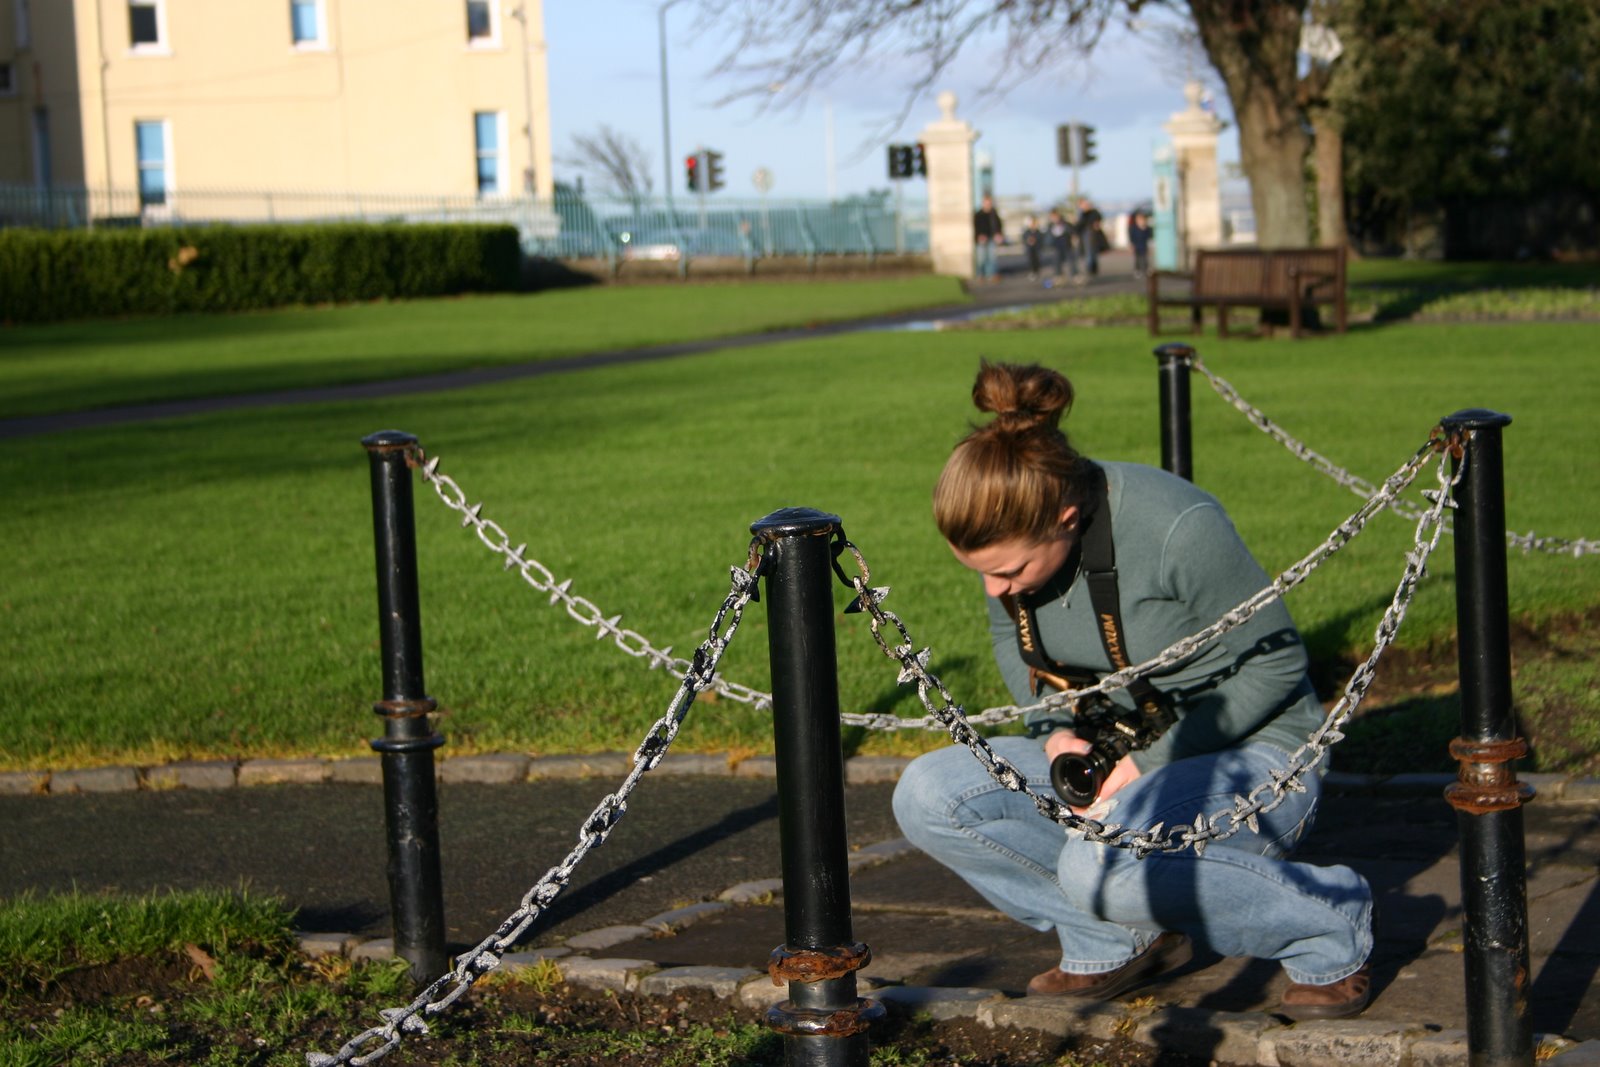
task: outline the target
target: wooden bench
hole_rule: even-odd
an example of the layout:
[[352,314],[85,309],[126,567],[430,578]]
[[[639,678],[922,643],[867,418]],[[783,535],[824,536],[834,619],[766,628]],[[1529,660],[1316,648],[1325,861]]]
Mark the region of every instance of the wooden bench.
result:
[[[1148,319],[1151,336],[1159,335],[1159,308],[1163,306],[1189,306],[1194,333],[1201,332],[1204,307],[1217,308],[1219,337],[1228,337],[1228,309],[1235,307],[1287,310],[1293,338],[1301,337],[1305,309],[1319,305],[1334,305],[1338,332],[1347,331],[1346,281],[1346,249],[1338,248],[1228,249],[1197,251],[1193,272],[1155,271],[1148,274]],[[1160,283],[1162,279],[1189,279],[1190,285],[1187,293],[1162,293]]]

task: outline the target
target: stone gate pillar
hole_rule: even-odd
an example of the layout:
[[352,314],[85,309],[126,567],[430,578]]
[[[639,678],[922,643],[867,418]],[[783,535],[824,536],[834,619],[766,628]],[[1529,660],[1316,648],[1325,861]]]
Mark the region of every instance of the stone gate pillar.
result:
[[1171,137],[1176,159],[1180,189],[1179,218],[1180,255],[1186,265],[1191,264],[1196,249],[1220,246],[1223,242],[1221,200],[1217,156],[1217,141],[1224,124],[1217,116],[1201,107],[1203,87],[1197,80],[1186,84],[1184,91],[1188,104],[1186,110],[1175,113],[1163,127]]
[[978,135],[968,122],[955,117],[957,95],[946,90],[938,95],[938,104],[943,116],[926,126],[920,136],[924,151],[928,195],[930,255],[935,273],[970,279],[974,274],[974,196],[972,146]]

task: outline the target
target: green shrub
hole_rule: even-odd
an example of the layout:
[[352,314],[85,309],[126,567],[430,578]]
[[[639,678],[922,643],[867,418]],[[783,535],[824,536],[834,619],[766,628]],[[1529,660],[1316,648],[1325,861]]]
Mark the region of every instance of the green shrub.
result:
[[249,310],[287,305],[420,297],[517,289],[521,258],[516,231],[511,226],[326,224],[322,225],[207,226],[141,230],[62,231],[0,230],[0,322],[19,323],[120,315]]

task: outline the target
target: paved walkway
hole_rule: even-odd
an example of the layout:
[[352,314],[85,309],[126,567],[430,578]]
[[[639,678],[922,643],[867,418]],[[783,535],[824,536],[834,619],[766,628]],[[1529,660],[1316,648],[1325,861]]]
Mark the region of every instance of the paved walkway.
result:
[[[863,976],[890,1005],[1050,1030],[1106,1035],[1132,1018],[1135,1036],[1160,1047],[1236,1064],[1464,1063],[1467,1049],[1456,816],[1443,800],[1440,776],[1340,777],[1300,855],[1311,862],[1350,864],[1369,878],[1378,900],[1375,1002],[1359,1020],[1291,1025],[1273,1014],[1285,979],[1274,966],[1202,953],[1179,973],[1102,1008],[1021,996],[1027,977],[1054,964],[1055,942],[998,916],[963,884],[899,839],[887,802],[903,760],[863,757],[847,763],[855,936],[874,950]],[[287,898],[316,951],[388,952],[381,799],[375,759],[359,761],[192,765],[177,773],[126,769],[58,774],[40,792],[0,796],[0,897],[32,890],[121,890],[246,885]],[[761,975],[770,951],[785,939],[772,760],[674,754],[639,786],[618,829],[588,858],[526,943],[537,954],[556,956],[572,981],[664,994],[685,986],[705,987],[755,1008],[783,994]],[[446,758],[441,764],[441,829],[449,936],[457,948],[474,944],[518,904],[524,892],[571,848],[584,817],[626,771],[624,756],[530,760],[518,756]],[[1580,1043],[1557,1064],[1600,1064],[1600,781],[1531,777],[1541,796],[1525,808],[1533,1028]],[[278,778],[319,783],[238,786]],[[0,792],[26,784],[10,775]]]

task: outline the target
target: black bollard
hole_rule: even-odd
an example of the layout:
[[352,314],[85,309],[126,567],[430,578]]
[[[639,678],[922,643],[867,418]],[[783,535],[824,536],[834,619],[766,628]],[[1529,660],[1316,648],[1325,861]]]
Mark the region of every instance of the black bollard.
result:
[[840,530],[839,518],[810,509],[790,508],[773,513],[750,527],[765,543],[764,572],[766,576],[780,838],[784,889],[786,943],[773,951],[768,969],[775,982],[788,981],[789,999],[768,1011],[767,1024],[783,1036],[788,1066],[865,1067],[869,1061],[868,1026],[884,1013],[881,1005],[858,997],[855,971],[871,959],[867,947],[853,940],[849,885],[832,589],[833,535]]
[[447,970],[433,749],[444,743],[427,718],[437,705],[425,692],[423,669],[412,480],[407,458],[416,437],[397,431],[381,431],[362,439],[370,460],[384,698],[372,709],[384,719],[384,736],[369,743],[381,755],[387,828],[388,872],[396,954],[409,962],[411,978],[421,985]]
[[1512,418],[1489,410],[1462,410],[1441,421],[1447,432],[1473,431],[1464,446],[1466,470],[1456,490],[1458,506],[1454,529],[1462,735],[1450,744],[1451,753],[1459,762],[1458,780],[1446,790],[1446,799],[1458,812],[1469,1055],[1470,1067],[1505,1067],[1534,1064],[1533,1041],[1528,999],[1531,985],[1522,804],[1533,796],[1533,787],[1518,783],[1513,761],[1526,753],[1526,743],[1515,735],[1510,668],[1502,432]]
[[1159,380],[1161,459],[1163,469],[1193,482],[1191,439],[1191,407],[1190,388],[1191,366],[1195,353],[1194,347],[1182,343],[1168,343],[1153,350],[1160,363]]

